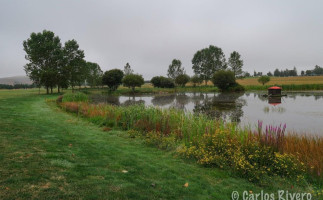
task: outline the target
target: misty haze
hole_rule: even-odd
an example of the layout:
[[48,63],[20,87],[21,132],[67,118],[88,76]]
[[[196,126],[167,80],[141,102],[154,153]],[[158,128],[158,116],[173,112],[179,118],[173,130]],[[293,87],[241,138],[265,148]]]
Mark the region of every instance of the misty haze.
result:
[[238,1],[210,0],[177,0],[173,1],[123,0],[116,1],[62,0],[53,1],[45,0],[0,0],[0,199],[211,199],[252,200],[323,199],[323,45],[322,2],[293,0],[277,1],[253,0]]

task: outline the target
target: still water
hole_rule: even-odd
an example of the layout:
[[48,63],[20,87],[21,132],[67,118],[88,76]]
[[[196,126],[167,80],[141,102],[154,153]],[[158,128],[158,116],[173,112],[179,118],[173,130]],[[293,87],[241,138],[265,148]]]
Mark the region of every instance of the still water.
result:
[[202,113],[214,118],[237,122],[241,126],[249,126],[255,128],[258,120],[263,121],[263,126],[269,125],[273,125],[277,126],[286,123],[287,127],[287,131],[294,132],[301,134],[305,133],[323,136],[323,92],[297,92],[287,93],[287,97],[267,99],[261,95],[265,93],[254,93],[248,92],[246,93],[186,93],[166,94],[129,96],[125,95],[121,96],[93,95],[91,100],[95,103],[107,103],[122,106],[137,104],[144,104],[147,106],[157,106],[163,108],[173,108],[195,113]]

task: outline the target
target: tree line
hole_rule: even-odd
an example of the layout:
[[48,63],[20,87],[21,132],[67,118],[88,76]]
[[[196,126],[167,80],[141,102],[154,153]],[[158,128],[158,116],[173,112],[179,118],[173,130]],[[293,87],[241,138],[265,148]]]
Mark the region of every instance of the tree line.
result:
[[[210,45],[210,46],[197,51],[194,55],[192,59],[192,66],[194,73],[193,77],[189,77],[186,73],[181,61],[177,59],[173,59],[167,70],[167,77],[160,76],[156,76],[151,79],[151,83],[156,87],[165,87],[172,88],[176,85],[184,87],[187,82],[191,81],[194,86],[203,82],[207,85],[208,81],[212,80],[213,83],[217,82],[215,77],[221,78],[216,75],[218,71],[219,73],[225,77],[227,75],[231,73],[235,83],[235,77],[242,77],[245,72],[242,71],[243,61],[240,54],[236,51],[233,51],[230,56],[227,62],[225,56],[225,55],[220,47]],[[225,85],[230,85],[228,80],[223,79]]]
[[4,84],[0,84],[0,89],[24,89],[35,88],[35,85],[31,84],[16,84],[12,85]]
[[[120,84],[130,88],[134,91],[135,87],[139,87],[144,84],[143,75],[135,74],[131,68],[129,63],[126,64],[123,71],[119,69],[113,69],[103,73],[99,65],[96,63],[85,61],[84,51],[81,50],[76,40],[72,39],[67,41],[62,45],[60,38],[50,31],[44,30],[43,32],[37,33],[31,33],[30,38],[22,42],[26,53],[25,57],[28,62],[24,67],[26,74],[33,82],[38,87],[45,87],[47,93],[53,93],[53,88],[57,88],[58,92],[69,87],[74,91],[75,86],[89,85],[92,87],[106,85],[112,91],[117,89]],[[205,84],[212,79],[215,73],[222,70],[231,70],[234,78],[243,75],[242,67],[244,63],[239,53],[235,51],[231,53],[228,62],[221,48],[211,45],[207,47],[196,52],[192,60],[193,68],[195,75],[190,78],[186,73],[180,60],[174,59],[168,68],[167,77],[159,76],[151,78],[151,83],[156,87],[164,87],[171,88],[176,86],[185,86],[186,82],[192,81],[194,85],[201,84],[204,80]]]
[[[313,68],[315,69],[307,70],[302,70],[300,74],[298,74],[296,67],[290,70],[291,69],[280,70],[277,68],[275,69],[273,73],[269,71],[266,75],[270,77],[270,76],[279,77],[300,76],[298,75],[305,76],[318,76],[323,75],[323,68],[317,65]],[[255,70],[253,76],[255,77],[259,76],[263,76],[263,73],[261,72],[257,72]],[[251,75],[248,72],[247,77]]]

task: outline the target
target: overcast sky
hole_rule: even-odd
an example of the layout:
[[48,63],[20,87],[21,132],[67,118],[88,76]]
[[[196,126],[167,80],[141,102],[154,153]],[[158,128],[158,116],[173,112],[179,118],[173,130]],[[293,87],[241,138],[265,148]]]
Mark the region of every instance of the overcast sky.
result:
[[75,39],[85,52],[86,60],[98,63],[104,71],[114,68],[122,68],[128,61],[134,71],[143,75],[146,80],[156,75],[166,75],[168,66],[174,58],[180,59],[189,75],[193,75],[191,60],[195,52],[212,44],[222,48],[228,58],[230,53],[235,50],[241,54],[244,61],[243,69],[252,73],[254,70],[267,72],[276,68],[283,69],[297,67],[298,71],[312,68],[316,65],[323,66],[323,17],[322,13],[323,1],[317,0],[306,1],[302,0],[238,0],[234,1],[226,0],[108,0],[57,0],[53,1],[45,0],[0,0],[0,77],[24,75],[23,67],[26,63],[22,43],[29,37],[31,32],[40,32],[45,29],[52,31],[61,38],[62,43],[70,39]]

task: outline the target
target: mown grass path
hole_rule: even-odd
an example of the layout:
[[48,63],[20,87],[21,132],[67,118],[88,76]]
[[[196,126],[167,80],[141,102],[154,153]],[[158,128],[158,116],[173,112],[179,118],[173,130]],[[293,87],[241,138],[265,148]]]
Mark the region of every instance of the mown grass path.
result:
[[[259,191],[263,189],[269,192],[282,189],[280,184],[273,184],[263,188],[252,184],[243,179],[231,177],[228,173],[217,169],[204,168],[193,163],[186,162],[170,153],[145,146],[139,140],[127,138],[123,132],[117,131],[104,132],[98,127],[73,115],[68,114],[45,102],[45,98],[56,98],[51,96],[25,94],[10,96],[8,92],[1,96],[0,90],[0,199],[231,199],[232,191],[237,190],[241,192],[245,190]],[[188,187],[184,187],[184,183],[188,183]]]

